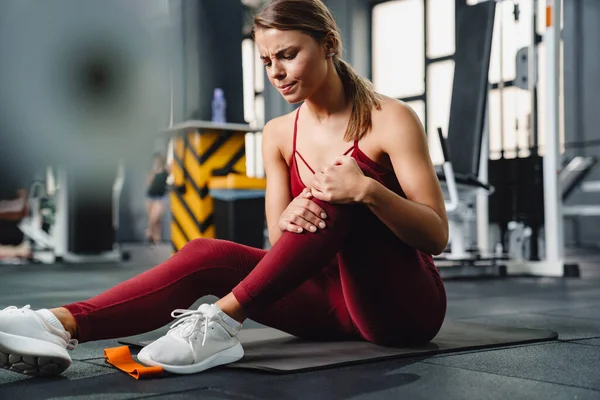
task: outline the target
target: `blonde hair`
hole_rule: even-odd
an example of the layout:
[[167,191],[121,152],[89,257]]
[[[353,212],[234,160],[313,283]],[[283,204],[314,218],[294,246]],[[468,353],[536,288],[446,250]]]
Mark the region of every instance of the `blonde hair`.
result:
[[257,29],[298,30],[314,38],[317,42],[321,43],[329,38],[334,43],[333,52],[334,50],[333,62],[337,73],[343,83],[346,99],[352,102],[352,110],[350,120],[345,135],[346,140],[360,140],[372,127],[372,108],[381,109],[382,97],[375,91],[371,82],[357,74],[350,64],[342,59],[342,40],[341,33],[330,11],[321,0],[272,0],[262,8],[260,12],[255,16],[252,31],[253,38]]

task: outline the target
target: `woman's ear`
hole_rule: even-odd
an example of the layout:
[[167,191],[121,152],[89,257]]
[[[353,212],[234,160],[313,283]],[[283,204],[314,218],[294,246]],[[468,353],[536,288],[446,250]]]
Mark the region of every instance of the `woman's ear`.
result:
[[326,59],[327,58],[332,58],[337,54],[338,50],[338,42],[336,38],[333,34],[329,33],[325,38],[324,42]]

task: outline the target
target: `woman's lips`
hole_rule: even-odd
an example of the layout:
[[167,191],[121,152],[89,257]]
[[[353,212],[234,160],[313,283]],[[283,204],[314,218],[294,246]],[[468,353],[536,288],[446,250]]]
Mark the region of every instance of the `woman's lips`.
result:
[[287,84],[279,87],[279,91],[280,90],[282,94],[286,94],[290,92],[295,86],[296,83],[295,82],[293,83]]

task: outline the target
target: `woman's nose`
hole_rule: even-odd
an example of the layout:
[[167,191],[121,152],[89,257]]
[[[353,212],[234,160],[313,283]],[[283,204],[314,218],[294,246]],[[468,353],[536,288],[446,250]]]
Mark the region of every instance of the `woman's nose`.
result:
[[277,61],[278,62],[273,62],[271,68],[271,77],[272,79],[281,80],[286,77],[285,70],[281,64],[281,63]]

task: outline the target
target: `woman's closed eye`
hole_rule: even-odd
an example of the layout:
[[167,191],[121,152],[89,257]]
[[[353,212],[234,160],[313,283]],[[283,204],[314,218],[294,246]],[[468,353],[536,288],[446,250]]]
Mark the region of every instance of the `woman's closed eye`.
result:
[[[282,59],[287,60],[292,60],[296,58],[297,54],[298,53],[291,53],[293,54],[288,54],[281,56]],[[266,60],[266,58],[263,62],[265,67],[270,67],[271,65],[272,64],[270,60]]]

